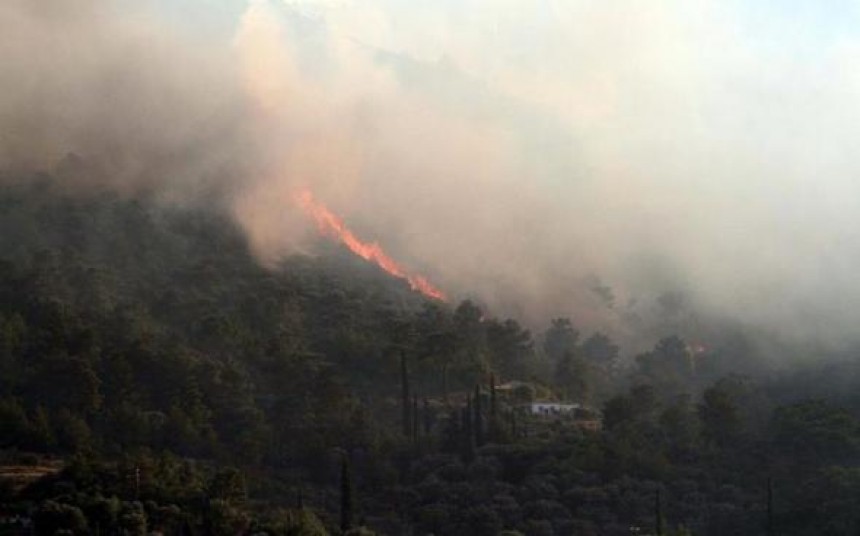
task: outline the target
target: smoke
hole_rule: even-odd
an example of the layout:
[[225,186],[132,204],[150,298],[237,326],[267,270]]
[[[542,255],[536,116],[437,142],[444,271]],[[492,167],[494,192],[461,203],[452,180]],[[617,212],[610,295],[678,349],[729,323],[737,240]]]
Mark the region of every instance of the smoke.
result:
[[186,36],[162,24],[157,14],[119,2],[113,3],[94,0],[56,0],[46,1],[10,0],[0,5],[0,32],[4,36],[0,54],[3,73],[0,82],[0,120],[3,124],[0,161],[6,170],[53,170],[59,161],[67,164],[59,168],[69,174],[70,187],[109,185],[126,194],[155,190],[167,196],[203,195],[205,190],[216,189],[242,162],[242,94],[234,76],[222,64],[223,59]]
[[854,272],[860,258],[858,162],[852,136],[858,117],[858,44],[854,11],[833,16],[808,3],[752,8],[739,2],[673,0],[656,5],[634,2],[474,0],[457,2],[310,0],[227,2],[236,8],[227,15],[205,2],[190,10],[203,20],[229,16],[228,31],[196,32],[169,1],[144,8],[122,2],[9,0],[0,7],[0,29],[9,45],[1,48],[0,111],[3,126],[0,160],[4,169],[51,168],[72,152],[99,169],[70,184],[105,183],[124,192],[155,191],[169,199],[217,198],[233,212],[263,263],[309,248],[313,228],[296,206],[295,193],[308,189],[367,239],[379,241],[400,263],[425,274],[453,297],[473,297],[499,314],[514,315],[536,325],[553,316],[570,316],[583,327],[629,336],[672,302],[674,317],[728,318],[799,339],[852,340],[860,296]]

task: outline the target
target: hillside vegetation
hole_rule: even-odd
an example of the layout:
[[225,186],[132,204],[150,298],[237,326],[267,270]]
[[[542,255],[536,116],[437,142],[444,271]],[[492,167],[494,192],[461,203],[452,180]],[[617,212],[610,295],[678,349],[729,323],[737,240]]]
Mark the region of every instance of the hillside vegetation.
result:
[[[0,467],[0,500],[11,527],[31,519],[37,534],[148,534],[339,534],[535,535],[644,534],[857,534],[860,516],[853,505],[860,496],[860,369],[851,362],[834,361],[765,375],[752,347],[737,335],[717,349],[696,350],[679,334],[665,333],[650,352],[626,357],[606,334],[580,334],[569,319],[556,319],[537,336],[513,319],[494,318],[470,301],[454,304],[426,301],[398,281],[333,246],[322,246],[318,257],[295,256],[265,268],[252,256],[240,230],[218,211],[96,192],[69,195],[49,176],[0,190],[0,447],[5,468]],[[531,416],[524,406],[535,399],[575,402],[602,430],[584,430],[574,418]]]

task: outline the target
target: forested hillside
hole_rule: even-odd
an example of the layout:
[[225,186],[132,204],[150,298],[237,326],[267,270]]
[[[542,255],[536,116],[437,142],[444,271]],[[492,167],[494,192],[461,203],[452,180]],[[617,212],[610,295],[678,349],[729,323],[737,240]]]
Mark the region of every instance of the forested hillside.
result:
[[[629,357],[604,333],[578,333],[573,320],[557,318],[536,335],[513,319],[495,318],[471,302],[449,304],[425,300],[394,279],[334,246],[323,246],[319,257],[295,256],[264,268],[251,254],[240,229],[216,211],[100,192],[70,195],[51,176],[4,187],[0,193],[0,444],[5,470],[0,472],[1,532],[99,534],[339,534],[535,535],[644,534],[856,534],[860,517],[853,505],[860,497],[860,368],[836,361],[768,374],[748,340],[733,335],[716,348],[700,348],[681,333],[664,333],[651,351]],[[537,400],[577,403],[586,417],[531,415],[528,404]],[[577,424],[598,421],[599,430]]]

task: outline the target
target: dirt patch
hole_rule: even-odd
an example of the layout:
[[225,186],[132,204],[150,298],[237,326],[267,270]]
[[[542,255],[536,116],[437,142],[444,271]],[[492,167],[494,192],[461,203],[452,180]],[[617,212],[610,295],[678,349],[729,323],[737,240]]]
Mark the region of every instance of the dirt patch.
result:
[[42,461],[36,465],[0,465],[0,482],[8,483],[16,491],[46,476],[55,474],[62,470],[63,464],[61,460],[53,460],[49,461]]

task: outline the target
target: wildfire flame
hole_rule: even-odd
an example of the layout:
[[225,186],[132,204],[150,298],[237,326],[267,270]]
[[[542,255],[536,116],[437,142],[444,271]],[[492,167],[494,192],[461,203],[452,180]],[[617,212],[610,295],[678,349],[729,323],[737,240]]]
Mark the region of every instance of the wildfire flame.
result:
[[693,354],[701,354],[706,352],[707,350],[706,346],[701,343],[695,342],[688,345],[688,351]]
[[380,245],[374,242],[369,243],[361,241],[345,224],[342,219],[332,212],[324,205],[315,199],[310,191],[304,189],[297,197],[298,203],[314,220],[321,234],[341,243],[354,253],[366,260],[374,263],[386,272],[393,276],[407,281],[411,288],[430,298],[442,301],[447,301],[446,295],[432,284],[423,276],[409,273],[384,252]]

